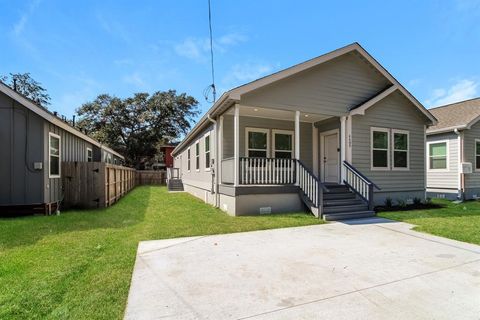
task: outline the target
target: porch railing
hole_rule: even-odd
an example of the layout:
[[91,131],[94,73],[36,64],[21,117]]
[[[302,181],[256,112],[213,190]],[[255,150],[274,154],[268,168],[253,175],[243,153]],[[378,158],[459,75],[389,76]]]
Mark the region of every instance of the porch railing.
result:
[[244,157],[240,157],[239,170],[239,184],[245,185],[246,184],[263,184],[261,185],[269,184],[273,185],[278,184],[294,184],[296,175],[295,163],[295,159],[267,158]]
[[374,189],[382,190],[377,185],[370,180],[348,162],[344,160],[343,165],[345,169],[345,178],[343,182],[346,185],[359,196],[368,204],[369,210],[373,210],[374,204],[373,198],[374,196]]
[[318,214],[321,214],[323,210],[323,193],[328,190],[325,186],[314,174],[301,160],[297,160],[298,164],[298,176],[299,182],[298,184],[300,189],[303,193],[306,198],[310,201],[315,208],[318,208]]
[[179,168],[170,167],[168,168],[167,169],[167,181],[173,179],[180,179],[180,173]]

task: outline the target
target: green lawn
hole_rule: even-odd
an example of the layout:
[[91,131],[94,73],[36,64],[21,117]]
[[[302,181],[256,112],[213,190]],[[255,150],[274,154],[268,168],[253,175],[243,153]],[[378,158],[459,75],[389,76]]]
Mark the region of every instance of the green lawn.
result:
[[185,193],[168,194],[164,187],[138,187],[111,208],[100,210],[63,212],[60,216],[41,216],[7,219],[0,219],[0,319],[118,319],[123,317],[138,242],[144,240],[247,231],[254,230],[317,224],[322,222],[308,214],[299,213],[250,217],[231,217]]
[[432,234],[453,239],[480,245],[480,202],[474,201],[469,201],[459,204],[444,200],[434,200],[433,203],[441,206],[441,208],[421,210],[386,212],[381,212],[377,215],[390,219],[402,221],[417,225],[414,229],[415,230]]

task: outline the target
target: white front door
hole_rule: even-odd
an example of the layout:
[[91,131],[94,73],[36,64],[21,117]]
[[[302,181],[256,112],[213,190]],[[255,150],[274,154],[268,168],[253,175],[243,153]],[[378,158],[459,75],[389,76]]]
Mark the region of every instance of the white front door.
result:
[[324,182],[328,182],[339,183],[339,142],[338,133],[334,133],[327,135],[323,136],[323,165],[322,167]]

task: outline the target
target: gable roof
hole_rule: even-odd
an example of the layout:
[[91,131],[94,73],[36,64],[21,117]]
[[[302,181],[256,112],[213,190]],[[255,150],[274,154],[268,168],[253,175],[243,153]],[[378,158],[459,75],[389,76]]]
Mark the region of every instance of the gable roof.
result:
[[468,100],[446,105],[430,109],[430,112],[438,119],[438,123],[434,126],[430,127],[427,131],[428,134],[447,132],[457,129],[470,129],[473,124],[480,120],[480,98],[477,98]]
[[115,155],[123,159],[125,157],[115,151],[83,133],[79,130],[71,126],[46,109],[46,108],[40,106],[11,88],[0,81],[0,91],[12,99],[16,101],[25,107],[49,122],[74,135],[90,143]]
[[[220,114],[228,108],[234,103],[240,101],[241,96],[246,93],[253,91],[268,85],[324,63],[346,54],[356,51],[372,65],[377,70],[395,86],[395,89],[399,90],[410,102],[434,124],[436,123],[435,117],[407,90],[357,42],[356,42],[325,54],[271,74],[232,89],[224,93],[220,98],[199,121],[176,148],[173,152],[174,155],[184,147],[197,133],[205,128],[213,118]],[[356,106],[344,106],[348,109]]]

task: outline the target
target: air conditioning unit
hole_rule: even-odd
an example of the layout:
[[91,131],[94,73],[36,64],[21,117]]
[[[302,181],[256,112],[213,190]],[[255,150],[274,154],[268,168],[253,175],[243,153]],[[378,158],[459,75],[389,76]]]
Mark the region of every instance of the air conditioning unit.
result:
[[460,165],[460,173],[467,174],[472,173],[473,169],[472,163],[470,162],[462,162]]

